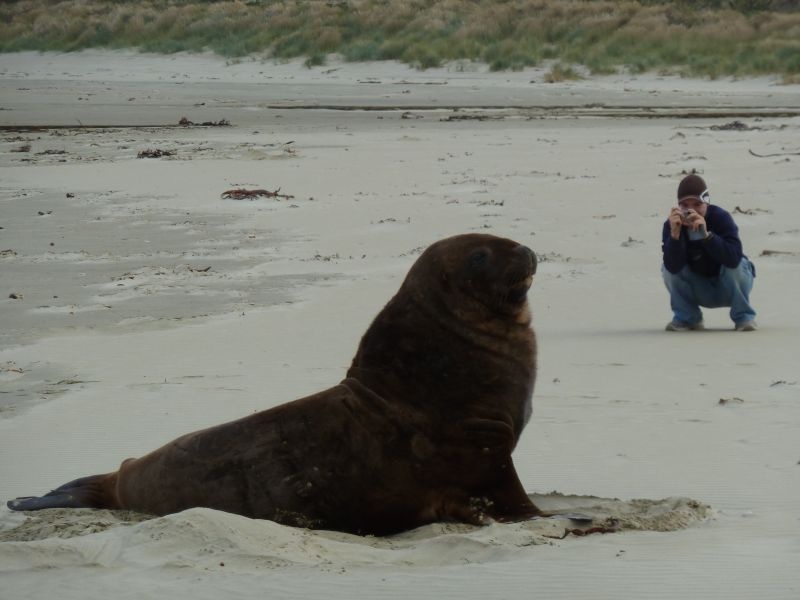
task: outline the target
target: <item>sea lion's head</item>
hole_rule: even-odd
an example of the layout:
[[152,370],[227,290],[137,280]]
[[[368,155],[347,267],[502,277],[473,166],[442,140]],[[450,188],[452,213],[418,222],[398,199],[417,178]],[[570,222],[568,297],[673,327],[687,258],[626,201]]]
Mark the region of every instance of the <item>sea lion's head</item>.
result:
[[514,241],[485,234],[465,234],[444,239],[431,244],[413,264],[399,291],[378,314],[362,338],[348,374],[381,396],[422,406],[462,407],[465,412],[489,405],[507,412],[514,424],[514,434],[518,437],[530,413],[530,402],[535,376],[536,344],[527,297],[536,268],[536,256],[530,249]]
[[432,244],[422,255],[409,273],[409,279],[417,285],[428,288],[415,290],[428,298],[432,294],[452,312],[462,319],[473,322],[503,319],[509,319],[522,324],[528,324],[531,320],[526,297],[537,268],[536,256],[531,249],[512,240],[485,234],[465,234],[444,239]]

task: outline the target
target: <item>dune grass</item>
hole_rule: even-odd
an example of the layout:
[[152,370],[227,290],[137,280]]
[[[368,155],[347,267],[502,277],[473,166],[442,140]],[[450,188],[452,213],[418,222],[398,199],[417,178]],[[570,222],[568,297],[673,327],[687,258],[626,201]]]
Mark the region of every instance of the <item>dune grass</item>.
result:
[[453,61],[474,61],[488,64],[492,70],[517,70],[549,60],[560,65],[557,77],[569,77],[575,72],[570,65],[583,65],[594,73],[610,73],[622,67],[635,72],[658,71],[710,77],[779,74],[792,81],[800,77],[800,9],[790,0],[443,0],[252,0],[248,1],[154,0],[132,1],[82,0],[58,1],[8,0],[0,5],[0,53],[27,50],[72,51],[88,48],[130,48],[159,53],[211,51],[230,58],[256,54],[281,59],[303,57],[308,66],[323,65],[328,54],[336,53],[350,61],[397,60],[425,69]]

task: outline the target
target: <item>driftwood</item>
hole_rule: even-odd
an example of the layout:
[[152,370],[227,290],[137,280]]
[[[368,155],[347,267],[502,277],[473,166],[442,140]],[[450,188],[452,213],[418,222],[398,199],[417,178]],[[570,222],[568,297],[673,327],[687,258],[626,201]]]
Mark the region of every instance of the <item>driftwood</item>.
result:
[[232,199],[236,200],[247,199],[254,199],[260,197],[265,197],[289,199],[293,199],[295,196],[280,193],[280,188],[274,191],[259,189],[248,190],[243,188],[238,188],[224,191],[221,196],[224,199]]
[[778,255],[791,256],[796,256],[800,253],[792,251],[787,251],[775,250],[763,249],[759,256],[774,256]]

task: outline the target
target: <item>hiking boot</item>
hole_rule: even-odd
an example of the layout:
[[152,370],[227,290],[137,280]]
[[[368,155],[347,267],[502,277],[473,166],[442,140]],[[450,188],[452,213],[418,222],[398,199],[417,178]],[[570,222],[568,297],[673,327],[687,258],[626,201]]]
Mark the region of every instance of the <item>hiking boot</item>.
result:
[[682,332],[687,331],[704,330],[704,325],[702,321],[692,324],[676,320],[674,320],[666,325],[665,330],[667,331]]

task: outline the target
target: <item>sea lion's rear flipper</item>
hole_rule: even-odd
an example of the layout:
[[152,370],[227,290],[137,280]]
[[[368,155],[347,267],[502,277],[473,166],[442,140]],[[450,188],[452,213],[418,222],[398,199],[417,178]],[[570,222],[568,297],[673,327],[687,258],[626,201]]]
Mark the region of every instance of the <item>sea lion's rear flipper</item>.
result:
[[17,511],[32,511],[53,508],[82,508],[87,506],[73,495],[68,493],[62,493],[54,491],[40,497],[23,497],[14,499],[7,502],[7,507],[12,510]]
[[120,508],[113,496],[114,483],[111,478],[116,479],[116,473],[111,474],[97,475],[82,478],[69,482],[40,497],[21,497],[7,502],[7,508],[16,511],[30,511],[54,508]]

